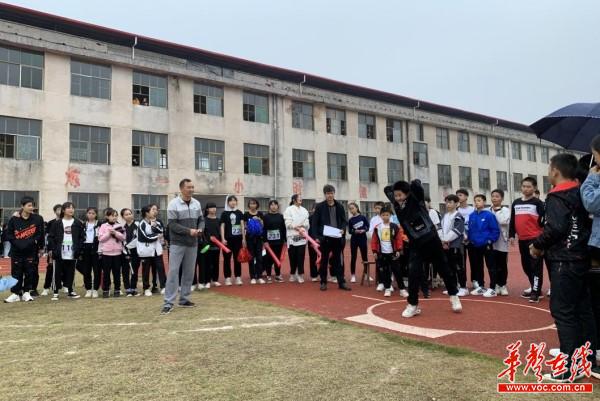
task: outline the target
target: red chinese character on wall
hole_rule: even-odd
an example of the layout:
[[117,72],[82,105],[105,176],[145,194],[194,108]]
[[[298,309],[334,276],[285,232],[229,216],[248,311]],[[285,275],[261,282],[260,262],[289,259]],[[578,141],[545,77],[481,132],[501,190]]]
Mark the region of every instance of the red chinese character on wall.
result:
[[75,167],[69,167],[65,173],[66,179],[66,181],[65,185],[69,185],[77,189],[80,185],[80,169]]
[[522,344],[522,340],[518,340],[518,341],[507,346],[506,349],[509,353],[508,357],[503,360],[503,363],[508,367],[498,375],[498,378],[502,378],[504,376],[508,376],[510,383],[514,382],[516,372],[517,368],[523,363],[520,360],[520,355],[519,350]]
[[238,178],[236,182],[234,184],[234,190],[236,194],[240,194],[242,193],[244,189],[244,185],[242,181]]
[[367,199],[368,197],[368,190],[367,186],[363,185],[360,185],[359,188],[359,195],[361,199]]
[[541,342],[538,346],[534,343],[530,344],[530,347],[527,353],[526,358],[527,363],[522,374],[526,375],[530,369],[534,373],[539,383],[542,381],[543,377],[542,373],[543,363],[545,359],[544,352],[546,348],[546,342]]
[[298,179],[293,181],[293,194],[303,195],[302,194],[303,190],[303,180],[300,180]]

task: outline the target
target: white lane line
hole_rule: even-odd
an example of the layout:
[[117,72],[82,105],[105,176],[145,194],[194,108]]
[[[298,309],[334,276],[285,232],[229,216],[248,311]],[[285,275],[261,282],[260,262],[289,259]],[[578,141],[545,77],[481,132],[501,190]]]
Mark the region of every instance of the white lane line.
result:
[[364,324],[382,328],[398,332],[430,338],[437,338],[449,335],[454,333],[455,331],[425,328],[403,324],[388,320],[372,314],[363,314],[365,315],[360,315],[349,317],[345,319],[351,321]]
[[363,296],[357,295],[352,295],[352,297],[353,297],[370,300],[382,303],[390,303],[393,301],[389,301],[375,298]]

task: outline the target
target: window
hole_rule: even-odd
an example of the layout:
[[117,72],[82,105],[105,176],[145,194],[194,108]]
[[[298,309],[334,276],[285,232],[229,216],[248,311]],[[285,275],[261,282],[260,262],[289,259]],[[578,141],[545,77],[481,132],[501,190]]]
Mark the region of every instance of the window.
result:
[[244,143],[244,174],[269,175],[269,146]]
[[544,163],[549,163],[549,148],[547,147],[541,147],[541,161]]
[[14,213],[15,212],[21,209],[21,199],[25,196],[31,196],[34,200],[34,207],[37,207],[39,198],[39,195],[37,191],[12,191],[0,190],[0,224],[4,224],[8,222]]
[[314,152],[308,150],[292,149],[293,169],[293,177],[298,178],[311,179],[315,179],[315,161]]
[[167,169],[168,165],[167,153],[168,147],[168,137],[166,134],[162,134],[139,131],[133,131],[132,162],[132,166]]
[[375,204],[375,202],[369,201],[361,201],[360,204],[360,209],[362,214],[370,221],[370,220],[375,214],[374,208]]
[[346,135],[346,124],[345,111],[336,109],[327,108],[326,113],[326,125],[327,133],[339,135]]
[[452,186],[451,167],[450,165],[438,165],[438,184],[439,186],[450,187]]
[[386,121],[386,136],[388,142],[399,143],[403,143],[402,125],[401,121],[388,118]]
[[404,168],[402,160],[392,159],[388,159],[387,163],[388,175],[388,183],[394,183],[404,179]]
[[546,195],[551,189],[551,185],[548,176],[544,176],[542,177],[543,185],[543,191]]
[[478,170],[479,182],[479,189],[482,191],[490,190],[491,189],[490,178],[490,170],[488,169],[480,169]]
[[413,162],[415,166],[424,167],[428,167],[428,157],[427,144],[423,143],[413,142]]
[[377,160],[375,157],[371,157],[359,156],[359,173],[360,181],[362,182],[377,183]]
[[268,96],[249,92],[244,92],[243,97],[243,119],[247,121],[265,123],[269,123],[268,100]]
[[109,207],[109,194],[103,193],[78,193],[70,192],[68,195],[68,201],[73,202],[75,206],[75,217],[83,221],[86,221],[86,209],[89,207],[95,207],[98,211],[99,221],[104,216],[103,211]]
[[0,158],[9,158],[21,160],[39,160],[40,154],[41,121],[28,119],[0,116]]
[[329,153],[327,155],[328,175],[328,179],[332,180],[336,180],[347,181],[347,157],[345,154]]
[[424,142],[424,128],[423,124],[417,124],[416,129],[417,127],[417,140],[423,142]]
[[111,67],[103,65],[84,62],[83,61],[71,60],[71,94],[76,96],[91,97],[105,99],[111,99]]
[[513,173],[513,190],[516,192],[520,192],[521,190],[521,183],[523,178],[523,174],[519,173]]
[[505,140],[501,138],[496,138],[496,156],[499,157],[505,158],[506,156],[506,147]]
[[478,153],[482,155],[489,155],[488,140],[489,139],[485,136],[481,135],[477,135],[477,145]]
[[535,145],[531,144],[527,144],[527,160],[531,162],[536,162],[536,149]]
[[[269,203],[271,199],[272,198],[257,197],[253,198],[258,202],[258,211],[265,213],[268,213],[269,207]],[[249,198],[247,196],[246,198],[246,202],[247,202]]]
[[303,198],[302,205],[305,208],[310,212],[312,209],[316,204],[316,203],[315,199],[309,199]]
[[517,160],[521,160],[522,159],[521,150],[521,144],[518,142],[512,142],[512,158]]
[[459,186],[462,188],[472,188],[472,177],[471,168],[469,167],[464,167],[460,166],[459,169]]
[[469,133],[465,132],[459,132],[458,135],[458,150],[461,152],[470,152],[470,138]]
[[526,176],[534,179],[535,179],[536,183],[538,183],[537,175],[535,174],[529,174]]
[[375,116],[361,113],[358,113],[358,134],[359,138],[376,139],[375,124]]
[[167,106],[167,79],[164,77],[133,71],[133,103],[136,105],[161,107],[166,108]]
[[508,190],[508,183],[507,172],[503,171],[497,171],[496,174],[497,184],[497,188],[500,189],[504,190]]
[[159,212],[158,218],[165,224],[167,224],[167,213],[168,199],[166,195],[154,195],[132,194],[132,200],[135,217],[135,219],[139,221],[143,218],[141,215],[141,208],[148,205],[157,205]]
[[422,188],[423,186],[425,196],[428,197],[430,196],[430,187],[429,183],[422,183]]
[[196,83],[194,83],[194,90],[193,99],[194,113],[205,114],[223,117],[224,99],[224,91],[222,87]]
[[224,171],[224,141],[199,138],[195,138],[195,166],[196,170],[208,172],[219,172]]
[[42,89],[44,61],[44,55],[40,53],[0,46],[0,84],[37,89]]
[[292,107],[292,126],[295,128],[310,130],[313,130],[313,106],[310,104],[298,102],[293,102]]
[[88,126],[84,125],[70,124],[70,162],[101,164],[110,164],[110,128]]
[[449,133],[448,129],[442,128],[437,128],[436,133],[436,143],[438,148],[441,149],[450,149],[449,144]]

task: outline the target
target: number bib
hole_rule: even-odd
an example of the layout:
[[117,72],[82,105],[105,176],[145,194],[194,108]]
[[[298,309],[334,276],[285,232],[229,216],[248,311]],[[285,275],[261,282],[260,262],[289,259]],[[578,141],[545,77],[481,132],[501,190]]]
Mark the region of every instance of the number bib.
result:
[[242,235],[241,225],[237,224],[239,225],[232,225],[232,233],[231,231],[232,236],[238,236]]
[[281,239],[281,235],[279,230],[267,230],[267,240],[270,241],[277,241]]

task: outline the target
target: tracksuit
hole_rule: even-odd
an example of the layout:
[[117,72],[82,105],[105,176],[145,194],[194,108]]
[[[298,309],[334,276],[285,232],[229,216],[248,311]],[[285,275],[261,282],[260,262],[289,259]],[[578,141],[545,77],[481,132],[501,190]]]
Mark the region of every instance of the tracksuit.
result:
[[386,289],[391,289],[391,275],[394,274],[399,285],[403,281],[398,259],[403,249],[403,235],[402,228],[394,223],[385,224],[383,222],[374,228],[371,240],[371,248],[377,260],[377,268],[379,271],[379,277],[381,281]]
[[263,233],[258,235],[250,234],[248,231],[248,223],[251,219],[258,220],[263,227],[264,232],[264,216],[262,212],[259,211],[254,215],[249,212],[244,212],[244,221],[246,225],[246,240],[247,248],[252,255],[252,259],[249,264],[250,278],[258,280],[262,276],[263,268]]
[[6,237],[10,244],[11,268],[11,274],[13,278],[17,279],[17,284],[11,288],[11,292],[18,295],[35,289],[33,286],[39,251],[43,248],[44,242],[44,223],[42,217],[36,214],[31,214],[27,219],[14,216],[10,218],[6,230]]
[[137,243],[138,223],[134,221],[130,224],[126,223],[124,227],[126,236],[124,244],[124,256],[122,260],[122,270],[123,280],[127,294],[136,295],[140,263],[140,259],[137,253]]
[[[362,262],[368,261],[367,234],[370,230],[369,223],[365,216],[359,214],[350,218],[348,224],[348,230],[351,236],[351,264],[350,266],[352,275],[355,275],[358,250],[360,250]],[[362,230],[362,233],[357,233],[356,230]]]
[[153,270],[157,272],[160,287],[165,289],[166,281],[166,277],[163,259],[163,248],[159,237],[164,234],[164,228],[162,224],[159,220],[152,222],[145,219],[139,223],[137,230],[137,254],[141,261],[142,267],[142,279],[144,291],[150,289],[150,271]]
[[466,288],[466,281],[467,279],[463,253],[464,251],[464,246],[463,242],[465,230],[465,222],[463,217],[457,210],[452,213],[446,213],[441,220],[441,237],[442,242],[447,243],[449,247],[445,251],[450,269],[457,283],[460,288]]
[[486,288],[484,281],[484,268],[483,270],[484,260],[487,266],[490,279],[490,288],[495,290],[496,282],[496,274],[493,256],[493,245],[499,237],[500,233],[499,227],[495,215],[488,210],[476,210],[469,216],[468,231],[468,237],[469,241],[472,246],[471,250],[473,254],[471,269],[472,280],[477,282],[482,288]]
[[499,208],[490,207],[490,211],[495,215],[500,230],[500,234],[497,240],[493,245],[493,258],[496,276],[496,284],[500,287],[507,286],[508,270],[508,235],[510,220],[510,208],[501,205]]
[[[102,224],[99,230],[99,251],[102,255],[102,289],[105,297],[108,296],[111,284],[111,272],[114,283],[114,296],[120,295],[121,289],[121,276],[123,252],[123,243],[126,239],[124,227],[118,223],[113,223],[107,222]],[[112,228],[115,232],[110,232]]]
[[100,261],[98,253],[99,242],[98,235],[100,224],[96,221],[92,223],[87,222],[83,223],[85,239],[84,242],[81,256],[81,260],[77,265],[77,270],[82,274],[84,282],[84,286],[86,290],[97,290],[100,288],[101,276],[101,270]]

